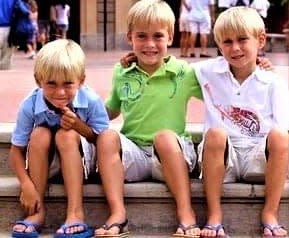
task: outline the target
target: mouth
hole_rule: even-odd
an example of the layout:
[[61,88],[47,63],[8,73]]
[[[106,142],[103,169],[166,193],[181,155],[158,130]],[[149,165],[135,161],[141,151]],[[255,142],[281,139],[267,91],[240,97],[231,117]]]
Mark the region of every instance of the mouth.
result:
[[143,51],[143,53],[142,51],[143,55],[148,56],[153,56],[157,55],[157,51]]
[[69,102],[70,101],[66,98],[53,98],[50,100],[52,104],[56,107],[61,108],[65,107]]
[[53,111],[57,114],[62,114],[61,107],[62,109],[63,105],[64,104],[54,103],[49,102],[46,98],[45,101],[49,109]]
[[234,60],[237,60],[243,58],[244,57],[243,53],[242,55],[237,55],[230,57]]

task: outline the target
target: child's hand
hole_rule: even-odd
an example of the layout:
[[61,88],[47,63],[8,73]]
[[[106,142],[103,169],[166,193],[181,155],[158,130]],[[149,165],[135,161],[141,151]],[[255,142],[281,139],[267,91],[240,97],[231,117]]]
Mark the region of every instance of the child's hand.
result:
[[30,183],[25,183],[21,188],[20,198],[20,202],[24,209],[25,213],[29,216],[39,212],[39,211],[41,207],[40,198],[39,194],[35,188],[34,184],[29,182]]
[[274,67],[269,59],[264,57],[258,57],[257,59],[257,63],[260,68],[268,71],[274,71]]
[[63,114],[61,119],[60,124],[63,129],[68,130],[72,129],[77,117],[77,115],[72,111],[71,110],[69,107],[65,106],[65,107],[61,109]]
[[137,58],[134,52],[131,52],[129,53],[120,59],[120,64],[121,62],[122,67],[126,68],[130,66],[132,63],[137,61]]

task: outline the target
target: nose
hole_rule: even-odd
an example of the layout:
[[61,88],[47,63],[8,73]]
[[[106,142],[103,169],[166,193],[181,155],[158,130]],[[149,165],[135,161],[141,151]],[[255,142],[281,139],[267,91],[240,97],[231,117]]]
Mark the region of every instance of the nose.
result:
[[58,87],[57,87],[55,91],[55,94],[59,96],[60,95],[65,95],[65,91],[64,87],[60,87],[62,86]]
[[147,39],[147,45],[152,47],[155,46],[155,43],[153,38],[151,37]]
[[232,43],[232,48],[235,50],[239,50],[240,49],[240,45],[239,42],[235,41]]

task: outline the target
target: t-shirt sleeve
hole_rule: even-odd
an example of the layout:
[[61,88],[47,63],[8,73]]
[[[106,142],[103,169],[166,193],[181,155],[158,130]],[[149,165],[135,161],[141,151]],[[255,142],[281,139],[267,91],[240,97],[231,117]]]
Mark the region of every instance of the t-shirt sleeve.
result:
[[34,116],[32,103],[31,97],[26,99],[26,100],[22,102],[19,108],[17,115],[16,123],[14,129],[12,133],[11,142],[13,145],[20,146],[27,146],[30,136],[34,126]]

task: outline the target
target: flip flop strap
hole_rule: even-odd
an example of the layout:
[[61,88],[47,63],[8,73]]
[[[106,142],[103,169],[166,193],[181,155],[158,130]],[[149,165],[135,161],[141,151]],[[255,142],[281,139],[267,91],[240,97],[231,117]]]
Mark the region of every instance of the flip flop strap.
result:
[[[64,233],[65,234],[66,234],[66,230],[70,228],[79,226],[83,227],[83,230],[80,232],[82,232],[88,229],[88,225],[84,223],[78,222],[70,224],[65,224],[61,225],[61,227],[59,228],[63,229]],[[74,234],[76,234],[75,232]]]
[[39,225],[35,223],[27,221],[28,220],[19,220],[15,222],[15,225],[22,225],[26,227],[26,230],[29,226],[30,227],[34,230],[31,232],[37,232],[38,228],[39,230]]
[[128,219],[127,219],[122,223],[114,223],[110,225],[105,224],[101,227],[105,230],[108,230],[112,228],[113,227],[118,227],[120,231],[119,232],[119,233],[123,233],[124,229],[124,228],[128,223]]
[[282,228],[284,229],[284,226],[277,224],[277,225],[263,224],[262,225],[263,229],[267,228],[268,229],[272,232],[277,229]]
[[218,233],[218,232],[220,229],[224,229],[224,226],[222,224],[219,224],[215,225],[205,225],[204,228],[215,231]]
[[186,226],[182,224],[178,224],[180,225],[178,227],[183,230],[184,233],[188,230],[196,228],[200,228],[199,227],[197,224],[193,224]]

